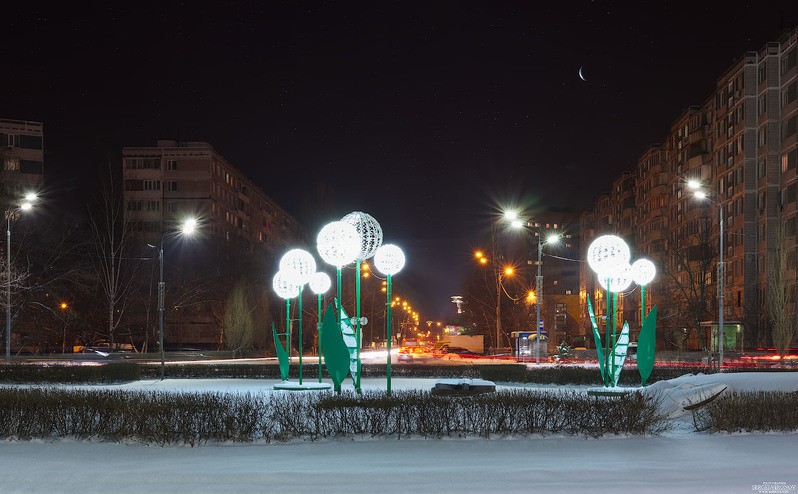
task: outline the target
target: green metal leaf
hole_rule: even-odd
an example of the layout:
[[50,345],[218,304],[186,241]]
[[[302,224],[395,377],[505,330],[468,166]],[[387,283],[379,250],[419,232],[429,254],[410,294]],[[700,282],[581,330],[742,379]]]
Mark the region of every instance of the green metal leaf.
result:
[[656,328],[657,307],[654,306],[644,320],[638,340],[637,359],[637,365],[641,378],[641,382],[644,387],[653,369],[655,361],[656,339]]
[[282,343],[281,343],[274,323],[272,323],[272,330],[275,343],[275,347],[278,359],[281,378],[282,381],[288,381],[289,373],[290,362],[289,357]]
[[601,340],[601,338],[596,320],[594,311],[589,296],[587,297],[588,307],[588,312],[592,327],[597,352],[600,371],[602,382],[607,383],[607,378],[604,366],[605,355]]
[[335,310],[333,303],[330,303],[325,311],[322,326],[322,347],[325,366],[333,382],[334,386],[336,392],[340,393],[342,383],[349,371],[350,358],[349,351],[343,339],[341,328],[337,321]]
[[350,319],[344,308],[339,304],[337,299],[335,299],[336,306],[340,312],[341,326],[341,332],[343,340],[347,347],[349,354],[350,361],[349,368],[353,381],[356,383],[358,374],[358,360],[357,343],[355,331]]
[[629,334],[629,327],[628,322],[624,322],[622,330],[616,341],[612,355],[612,387],[616,387],[619,380],[620,374],[626,359],[630,339]]

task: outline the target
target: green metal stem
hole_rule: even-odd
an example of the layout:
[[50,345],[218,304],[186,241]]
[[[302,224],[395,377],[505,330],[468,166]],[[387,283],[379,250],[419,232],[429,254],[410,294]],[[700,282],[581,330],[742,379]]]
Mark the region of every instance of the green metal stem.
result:
[[337,268],[337,290],[336,294],[340,307],[336,315],[336,321],[340,328],[341,316],[341,312],[340,308],[344,307],[343,306],[342,293],[342,272],[340,267]]
[[303,370],[302,355],[303,351],[302,316],[302,285],[298,289],[298,318],[299,330],[298,335],[299,371],[299,384],[302,385],[303,381]]
[[357,381],[355,384],[356,393],[361,394],[361,360],[360,353],[362,337],[361,336],[361,266],[360,261],[356,261],[356,268],[356,332],[355,336],[356,340],[356,355]]
[[318,302],[317,305],[317,313],[318,317],[317,328],[317,342],[318,364],[318,382],[321,383],[322,381],[322,345],[321,341],[322,325],[322,294],[318,294],[317,297]]
[[640,322],[641,328],[646,316],[645,307],[645,285],[641,285],[641,318]]
[[610,366],[609,359],[611,346],[610,339],[611,309],[610,280],[608,277],[607,281],[606,300],[605,327],[605,387],[609,387],[609,380]]
[[615,359],[615,346],[617,338],[617,323],[616,319],[617,305],[617,292],[613,292],[613,301],[612,324],[612,355],[611,359],[612,365],[611,364],[612,369],[611,380],[610,380],[612,387],[615,387],[615,378],[614,380],[616,366]]
[[386,317],[386,333],[387,355],[387,365],[386,369],[387,377],[387,394],[391,396],[391,341],[392,337],[391,332],[391,318],[392,314],[391,301],[391,291],[392,277],[388,273],[387,278]]
[[288,355],[289,367],[290,367],[291,346],[290,311],[290,298],[286,298],[286,327],[285,331],[286,339],[286,350]]

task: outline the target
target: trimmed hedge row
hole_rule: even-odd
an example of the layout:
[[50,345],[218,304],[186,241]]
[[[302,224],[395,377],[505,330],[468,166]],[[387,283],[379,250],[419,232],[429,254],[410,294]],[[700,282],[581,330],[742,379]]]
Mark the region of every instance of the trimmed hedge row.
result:
[[365,392],[360,396],[353,394],[307,393],[242,394],[139,392],[0,388],[0,438],[47,439],[65,437],[119,441],[130,440],[158,444],[200,444],[209,441],[232,441],[241,442],[361,436],[394,437],[420,436],[428,438],[559,433],[599,436],[607,434],[657,434],[665,427],[654,402],[638,392],[610,399],[567,393],[555,394],[518,390],[478,396],[438,397],[424,391],[402,391],[389,396],[382,392]]
[[12,364],[0,365],[0,382],[11,383],[67,383],[71,384],[84,383],[111,383],[137,381],[141,378],[141,367],[135,363],[118,362],[114,363],[91,365],[36,364]]
[[[437,378],[479,378],[496,382],[602,385],[598,369],[565,365],[553,367],[528,367],[523,364],[459,365],[393,364],[392,377]],[[92,365],[42,364],[12,364],[0,365],[0,382],[15,383],[100,383],[127,382],[160,377],[160,365],[131,362],[106,362]],[[280,379],[279,366],[275,363],[234,363],[202,363],[170,364],[166,365],[166,376],[170,378],[189,379],[228,378],[251,379]],[[709,369],[699,366],[656,366],[648,382],[670,379],[689,373],[706,373]],[[385,377],[387,367],[383,364],[363,364],[363,377]],[[620,383],[626,385],[639,384],[640,378],[635,367],[621,371]],[[306,362],[303,366],[303,375],[307,378],[315,378],[318,374],[318,364]],[[726,372],[743,371],[769,372],[788,371],[793,369],[727,369]],[[290,372],[291,378],[298,378],[298,365],[291,365]]]
[[[592,368],[564,365],[560,366],[535,368],[520,364],[478,365],[480,378],[497,382],[531,383],[548,384],[569,384],[602,385],[601,378],[597,367]],[[673,379],[688,374],[711,373],[706,366],[655,366],[647,382],[651,383],[656,381]],[[640,385],[640,377],[636,368],[623,368],[620,375],[619,384],[626,385]],[[789,372],[795,370],[789,369],[765,368],[758,369],[745,368],[741,369],[725,369],[724,372]]]
[[706,406],[694,414],[697,429],[724,432],[755,432],[778,431],[798,431],[798,392],[733,392],[715,399]]
[[[191,363],[178,365],[166,365],[166,375],[171,378],[243,378],[280,379],[279,365],[275,363],[217,363],[213,364],[199,363]],[[475,378],[479,377],[478,369],[472,365],[457,366],[449,365],[392,364],[392,377],[452,377],[455,373],[458,377],[469,378]],[[362,364],[362,377],[384,377],[386,373],[386,364]],[[318,364],[314,358],[312,363],[305,362],[302,368],[304,377],[309,378],[314,378],[318,376]],[[142,378],[155,378],[160,376],[159,366],[143,365],[141,371]],[[290,378],[298,378],[299,368],[298,364],[292,364],[289,370]],[[325,367],[323,375],[327,376]]]

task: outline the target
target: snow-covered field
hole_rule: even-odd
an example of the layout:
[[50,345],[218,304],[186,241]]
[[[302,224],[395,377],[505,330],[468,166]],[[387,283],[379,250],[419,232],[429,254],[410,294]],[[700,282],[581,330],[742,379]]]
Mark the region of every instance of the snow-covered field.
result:
[[[558,435],[540,437],[476,439],[360,439],[261,444],[207,444],[196,447],[106,443],[69,440],[20,442],[0,441],[0,493],[69,493],[75,492],[130,493],[183,492],[199,493],[302,492],[326,493],[487,492],[596,492],[629,493],[654,492],[728,493],[743,492],[798,492],[798,434],[711,434],[694,432],[689,414],[681,409],[722,389],[798,391],[798,373],[742,373],[689,376],[650,385],[645,392],[657,394],[673,425],[669,432],[657,437],[606,437],[595,439]],[[137,390],[204,391],[235,393],[270,393],[275,381],[243,380],[168,380],[93,387]],[[431,389],[435,379],[392,379],[392,389]],[[363,388],[384,389],[385,380],[363,379]],[[586,391],[586,387],[545,387],[545,389]]]

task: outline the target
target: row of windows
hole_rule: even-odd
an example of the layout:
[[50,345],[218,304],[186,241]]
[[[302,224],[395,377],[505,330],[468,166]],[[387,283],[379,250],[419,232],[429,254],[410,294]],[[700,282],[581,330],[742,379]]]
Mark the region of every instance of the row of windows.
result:
[[127,158],[125,161],[125,165],[127,169],[161,169],[161,163],[160,158]]
[[[161,201],[127,201],[127,211],[160,211]],[[174,201],[167,201],[165,204],[165,210],[168,212],[178,212],[179,209],[178,202]]]
[[21,134],[10,134],[0,133],[0,143],[8,147],[17,147],[25,149],[42,150],[43,148],[43,136],[37,136]]
[[[145,180],[129,179],[125,181],[125,191],[156,191],[161,190],[161,181],[157,180]],[[178,191],[178,181],[166,181],[166,191]]]
[[43,174],[43,164],[41,161],[33,160],[28,160],[13,158],[4,159],[3,166],[3,171],[14,171],[26,174]]
[[127,211],[140,211],[144,210],[149,211],[160,211],[160,201],[129,201],[127,204]]
[[[127,169],[161,169],[161,158],[127,158],[125,161],[125,165]],[[173,171],[177,169],[177,160],[166,160],[167,170]]]

